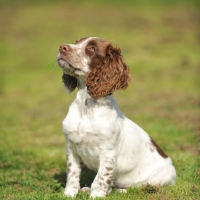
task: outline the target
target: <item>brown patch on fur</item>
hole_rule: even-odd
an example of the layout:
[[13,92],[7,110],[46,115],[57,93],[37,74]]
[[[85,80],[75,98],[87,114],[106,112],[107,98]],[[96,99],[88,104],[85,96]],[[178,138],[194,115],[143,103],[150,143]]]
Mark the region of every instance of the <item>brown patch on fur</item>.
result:
[[153,152],[154,150],[151,145],[152,145],[150,142],[150,151]]
[[111,184],[111,180],[107,180],[106,182],[107,184]]
[[[103,97],[112,93],[116,90],[125,89],[127,88],[129,80],[130,72],[129,68],[125,63],[123,59],[121,54],[121,50],[119,48],[115,48],[110,44],[103,42],[105,43],[101,43],[101,45],[96,45],[99,47],[92,52],[88,53],[86,52],[92,59],[90,66],[91,71],[88,76],[86,85],[90,95],[94,98]],[[91,45],[95,46],[95,43]]]
[[88,105],[87,100],[86,98],[85,102],[85,106],[87,106]]
[[67,174],[70,174],[72,172],[70,167],[69,169],[68,167],[67,172]]
[[96,40],[91,40],[87,45],[85,50],[85,54],[89,56],[91,59],[92,57],[93,56],[100,51],[99,50],[99,49],[96,42],[94,41]]
[[75,43],[76,44],[77,44],[87,39],[89,37],[85,37],[85,38],[78,39]]
[[160,155],[161,156],[164,158],[168,158],[168,157],[163,150],[159,147],[155,141],[151,138],[151,143],[154,147],[155,145],[155,147],[157,151]]
[[74,77],[67,74],[63,74],[62,79],[62,80],[64,84],[67,88],[67,90],[68,88],[70,92],[74,91],[77,86],[77,79]]
[[75,170],[72,174],[72,176],[75,176],[76,174]]
[[67,172],[68,174],[72,172],[71,169],[72,163],[70,163],[72,162],[68,163],[67,167],[68,165],[67,169]]
[[68,167],[72,166],[72,165],[71,161],[69,164],[68,162]]
[[114,168],[108,167],[105,168],[109,171],[110,171]]
[[102,180],[104,180],[104,178],[100,175],[99,174],[99,179]]

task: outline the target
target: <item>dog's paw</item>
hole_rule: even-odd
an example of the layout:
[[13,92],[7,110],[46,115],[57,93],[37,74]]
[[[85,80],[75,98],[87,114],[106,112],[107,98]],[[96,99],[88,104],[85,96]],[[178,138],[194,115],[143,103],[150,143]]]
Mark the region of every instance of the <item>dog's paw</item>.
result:
[[65,188],[64,195],[70,197],[75,198],[78,192],[78,190],[73,188]]

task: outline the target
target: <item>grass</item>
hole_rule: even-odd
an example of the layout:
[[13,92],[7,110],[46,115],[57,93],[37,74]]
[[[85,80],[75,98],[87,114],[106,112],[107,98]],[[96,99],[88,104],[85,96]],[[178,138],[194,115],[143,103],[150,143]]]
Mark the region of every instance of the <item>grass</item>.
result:
[[[56,65],[56,55],[60,44],[73,42],[79,38],[87,36],[98,36],[106,39],[121,47],[126,62],[131,68],[132,79],[128,90],[116,92],[115,96],[122,111],[130,118],[146,130],[166,152],[172,159],[176,168],[178,177],[175,186],[159,188],[148,186],[140,188],[130,188],[126,194],[120,194],[114,189],[106,199],[153,199],[195,200],[200,198],[200,147],[199,98],[200,50],[199,5],[196,1],[184,2],[179,1],[176,5],[172,0],[168,6],[163,0],[160,4],[155,0],[155,4],[133,3],[129,2],[125,3],[111,4],[104,2],[95,3],[83,1],[80,5],[76,2],[50,1],[44,3],[27,1],[2,1],[0,8],[0,141],[0,199],[12,200],[53,199],[67,199],[63,194],[65,182],[65,140],[61,130],[61,123],[75,94],[67,95],[61,85],[61,71]],[[95,175],[93,172],[84,169],[81,181],[81,186],[90,185]],[[80,193],[76,199],[88,199],[89,195]]]

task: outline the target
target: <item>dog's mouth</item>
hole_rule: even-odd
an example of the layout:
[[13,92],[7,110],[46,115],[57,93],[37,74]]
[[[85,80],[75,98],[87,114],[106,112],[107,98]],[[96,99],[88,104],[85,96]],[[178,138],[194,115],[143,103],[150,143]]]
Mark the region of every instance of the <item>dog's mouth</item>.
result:
[[77,76],[77,72],[80,72],[81,70],[75,67],[67,60],[61,57],[60,56],[57,60],[58,64],[62,69],[64,74],[67,74],[75,77]]
[[61,57],[57,59],[59,66],[63,69],[69,68],[73,70],[77,70],[76,69],[70,62],[65,59]]
[[72,63],[68,61],[68,59],[59,54],[57,56],[57,61],[58,65],[62,68],[64,74],[66,74],[72,76],[76,78],[79,78],[80,76],[82,77],[83,75],[83,78],[86,74],[86,72],[81,68],[80,67],[80,66],[75,67]]

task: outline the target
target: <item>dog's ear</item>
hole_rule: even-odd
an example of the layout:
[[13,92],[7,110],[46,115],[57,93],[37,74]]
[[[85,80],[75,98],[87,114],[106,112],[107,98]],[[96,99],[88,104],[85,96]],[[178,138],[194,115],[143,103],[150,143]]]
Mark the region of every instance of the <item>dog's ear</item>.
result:
[[75,90],[75,89],[77,86],[77,79],[74,77],[67,74],[63,74],[62,77],[62,81],[68,93],[70,93]]
[[130,72],[129,68],[125,63],[121,54],[121,52],[120,48],[115,48],[110,44],[109,44],[106,49],[106,55],[104,58],[98,56],[97,58],[93,59],[93,63],[91,63],[91,71],[88,76],[87,81],[87,89],[90,95],[94,98],[103,97],[113,93],[115,90],[126,89],[128,85],[130,77]]

